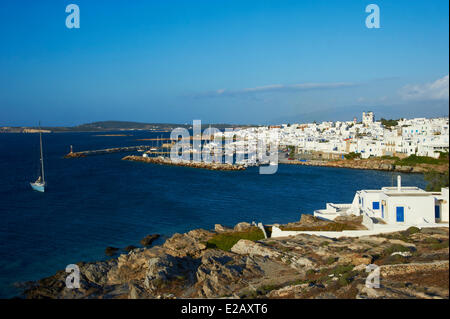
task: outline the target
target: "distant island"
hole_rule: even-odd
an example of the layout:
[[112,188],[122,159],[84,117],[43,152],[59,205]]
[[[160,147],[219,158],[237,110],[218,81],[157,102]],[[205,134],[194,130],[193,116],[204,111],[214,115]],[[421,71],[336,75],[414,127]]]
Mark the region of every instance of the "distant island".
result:
[[[99,132],[122,131],[144,130],[155,131],[170,131],[179,127],[188,129],[192,128],[192,124],[161,123],[147,123],[123,121],[100,121],[98,122],[88,123],[70,127],[60,126],[53,126],[55,127],[45,126],[41,127],[41,132],[46,133],[81,132]],[[0,133],[39,133],[39,127],[16,126],[2,126],[0,129]],[[220,124],[214,124],[202,124],[202,129],[211,126],[219,129],[230,128],[245,128],[255,126],[255,125]]]

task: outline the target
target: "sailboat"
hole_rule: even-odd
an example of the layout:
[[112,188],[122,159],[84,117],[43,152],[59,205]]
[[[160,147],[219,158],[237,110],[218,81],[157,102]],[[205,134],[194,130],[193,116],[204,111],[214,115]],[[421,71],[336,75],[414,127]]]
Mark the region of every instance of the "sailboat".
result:
[[39,125],[40,145],[40,171],[40,175],[37,180],[33,183],[30,183],[31,187],[35,190],[39,192],[45,192],[45,188],[46,182],[45,184],[44,166],[43,153],[42,136],[42,132]]

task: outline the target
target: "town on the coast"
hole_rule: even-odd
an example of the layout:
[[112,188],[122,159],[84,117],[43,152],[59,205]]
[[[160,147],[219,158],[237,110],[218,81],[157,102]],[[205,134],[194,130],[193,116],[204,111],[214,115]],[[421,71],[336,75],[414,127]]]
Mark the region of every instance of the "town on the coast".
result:
[[442,154],[449,151],[449,117],[435,118],[419,118],[392,120],[382,119],[376,122],[374,112],[363,112],[361,122],[356,117],[351,121],[325,121],[320,123],[292,124],[273,125],[236,129],[231,132],[215,133],[220,136],[236,135],[240,141],[264,138],[267,145],[276,139],[281,147],[293,147],[292,158],[299,158],[304,160],[311,159],[342,159],[348,154],[365,159],[372,157],[390,156],[403,158],[412,155],[438,158]]
[[[233,227],[217,224],[210,230],[198,229],[182,234],[175,234],[160,245],[153,245],[161,234],[149,234],[140,241],[141,247],[130,245],[124,248],[106,246],[105,253],[111,260],[76,264],[82,276],[79,289],[70,289],[64,286],[67,273],[61,272],[30,284],[23,293],[26,298],[156,298],[160,299],[195,298],[448,298],[448,245],[449,211],[448,163],[449,157],[449,118],[420,118],[376,121],[373,112],[363,112],[361,120],[261,126],[234,127],[222,131],[208,127],[204,131],[186,126],[183,132],[192,136],[163,137],[143,139],[148,144],[74,152],[72,146],[65,158],[72,159],[118,152],[128,153],[122,160],[134,162],[138,165],[163,165],[225,171],[242,171],[253,166],[301,165],[391,171],[393,182],[379,189],[355,189],[354,197],[346,203],[329,203],[310,212],[293,212],[293,221],[287,224],[269,223],[262,221],[241,221]],[[403,173],[422,173],[428,183],[426,189],[402,184]],[[262,161],[257,146],[262,144],[266,153],[276,144],[276,163]],[[369,271],[376,271],[383,283],[375,285],[367,280]],[[171,150],[180,146],[186,153],[180,158]],[[233,163],[223,162],[231,150]]]
[[[362,119],[359,123],[356,117],[352,121],[342,122],[329,122],[302,124],[286,124],[275,126],[246,128],[229,134],[236,134],[241,141],[266,138],[265,144],[270,144],[272,139],[276,139],[281,148],[290,149],[287,160],[281,159],[282,163],[294,162],[298,164],[319,163],[330,162],[330,166],[338,160],[356,161],[366,159],[382,160],[401,163],[402,159],[408,164],[408,158],[411,165],[423,163],[440,163],[447,171],[447,186],[428,191],[415,187],[406,187],[401,185],[401,176],[397,177],[397,185],[386,186],[381,189],[358,190],[350,204],[328,203],[326,209],[314,210],[314,216],[326,220],[332,220],[340,216],[361,216],[366,230],[351,230],[340,232],[327,232],[327,236],[336,237],[369,235],[404,230],[411,226],[426,227],[448,227],[449,217],[448,161],[449,141],[449,118],[420,118],[376,121],[374,112],[362,112]],[[302,231],[284,231],[274,225],[271,233],[273,237],[282,237],[302,233]],[[385,164],[377,167],[391,170],[393,165]],[[324,235],[323,232],[309,232],[305,233]],[[414,171],[415,167],[408,167],[407,172]],[[403,168],[408,165],[398,165]]]
[[[258,143],[265,146],[276,145],[277,156],[275,164],[289,164],[374,169],[407,173],[425,173],[431,182],[426,190],[413,186],[403,186],[399,175],[397,179],[397,185],[387,185],[380,189],[357,190],[351,203],[328,203],[325,209],[318,209],[310,213],[321,220],[333,220],[340,216],[357,216],[362,218],[363,230],[342,230],[338,232],[318,232],[292,229],[284,230],[275,225],[271,226],[271,237],[281,237],[303,233],[324,235],[334,237],[370,235],[404,230],[411,226],[420,227],[448,227],[449,219],[448,159],[449,145],[449,117],[435,118],[420,118],[376,121],[374,112],[363,112],[360,122],[356,117],[351,121],[343,121],[301,124],[288,124],[226,129],[222,131],[209,127],[202,132],[201,127],[193,130],[193,136],[183,140],[167,139],[155,146],[141,146],[130,149],[125,147],[110,150],[111,152],[120,151],[140,150],[143,155],[126,155],[123,160],[163,165],[170,165],[226,171],[240,171],[250,166],[266,164],[256,152]],[[176,159],[170,151],[178,142],[183,147],[187,145],[187,157]],[[232,163],[223,163],[224,156],[230,151],[237,153],[242,152],[247,156],[231,157]],[[71,151],[66,157],[76,157],[88,153],[75,153]],[[195,141],[199,146],[199,154],[195,155]],[[267,238],[264,227],[260,222],[260,227]]]

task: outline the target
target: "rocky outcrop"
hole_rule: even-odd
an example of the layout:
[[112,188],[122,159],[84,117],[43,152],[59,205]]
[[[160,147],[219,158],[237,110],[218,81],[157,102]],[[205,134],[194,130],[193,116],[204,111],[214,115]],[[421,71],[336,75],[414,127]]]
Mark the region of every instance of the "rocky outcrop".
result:
[[424,173],[432,171],[444,172],[448,170],[448,164],[417,164],[413,166],[401,165],[396,165],[395,160],[389,159],[381,159],[375,158],[373,159],[347,160],[335,160],[331,161],[313,160],[305,162],[293,160],[287,162],[283,162],[283,164],[301,165],[308,166],[320,166],[344,168],[371,170],[393,171],[405,173]]
[[[28,283],[24,298],[130,298],[134,299],[153,298],[370,298],[449,298],[449,269],[448,228],[427,228],[374,236],[365,236],[358,238],[341,238],[333,240],[323,237],[303,234],[285,238],[270,238],[257,241],[241,239],[228,251],[210,248],[206,244],[216,233],[200,229],[181,234],[175,234],[162,245],[149,248],[135,248],[108,261],[78,264],[80,272],[80,288],[70,289],[66,287],[67,272],[61,271],[50,277]],[[366,285],[367,273],[366,268],[370,263],[380,266],[380,288],[371,288]],[[242,235],[247,225],[243,224],[236,230],[227,230],[227,234]],[[303,218],[303,223],[313,223],[311,217]]]
[[209,250],[202,256],[200,265],[197,270],[196,275],[197,282],[196,286],[198,290],[197,295],[200,297],[213,298],[219,296],[227,296],[232,295],[235,291],[240,289],[245,284],[246,280],[262,275],[264,273],[261,269],[256,261],[249,257],[244,257],[221,251]]
[[150,234],[152,235],[148,235],[142,239],[141,238],[141,242],[140,240],[141,245],[146,247],[151,245],[154,241],[160,237],[160,235],[158,234]]
[[241,222],[239,223],[234,226],[234,230],[237,231],[244,231],[252,227],[253,226],[249,223],[245,222]]
[[280,253],[273,249],[269,247],[263,246],[262,244],[254,242],[249,240],[241,239],[230,249],[234,253],[244,255],[255,255],[259,256],[275,258],[280,256]]
[[105,251],[105,255],[110,256],[112,256],[116,254],[119,250],[119,248],[114,248],[116,247],[107,246],[109,247],[106,247]]
[[189,232],[185,234],[175,234],[164,243],[163,246],[169,253],[175,256],[199,256],[202,251],[206,249],[206,241],[213,236],[213,233],[202,229],[198,229]]
[[215,232],[219,233],[224,232],[228,232],[233,230],[233,229],[226,227],[220,224],[215,224],[214,229]]

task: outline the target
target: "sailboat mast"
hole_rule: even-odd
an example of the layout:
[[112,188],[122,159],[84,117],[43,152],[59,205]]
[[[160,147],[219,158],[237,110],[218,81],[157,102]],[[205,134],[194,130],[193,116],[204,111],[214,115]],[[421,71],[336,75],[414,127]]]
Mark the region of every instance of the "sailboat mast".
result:
[[41,171],[42,180],[43,184],[45,182],[44,169],[43,153],[42,136],[42,132],[39,124],[40,144],[40,153]]

